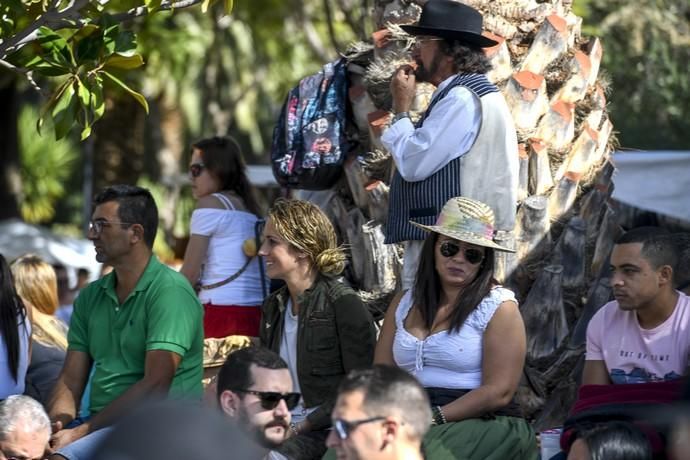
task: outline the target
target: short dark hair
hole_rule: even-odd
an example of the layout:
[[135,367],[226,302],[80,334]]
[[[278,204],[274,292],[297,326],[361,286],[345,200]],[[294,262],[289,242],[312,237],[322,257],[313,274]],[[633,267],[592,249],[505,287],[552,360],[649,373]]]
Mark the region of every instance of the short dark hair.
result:
[[[426,327],[431,329],[439,307],[442,289],[440,278],[436,269],[435,259],[436,255],[435,246],[439,234],[432,231],[423,243],[413,290],[413,301],[419,310]],[[493,285],[498,283],[494,277],[494,249],[484,246],[484,258],[480,266],[475,279],[471,281],[463,291],[463,295],[458,298],[452,312],[450,320],[450,331],[458,331],[472,312],[490,292]]]
[[586,444],[592,460],[652,460],[652,453],[649,441],[642,431],[633,424],[628,422],[615,421],[596,425],[588,429],[576,431],[577,439],[581,439]]
[[93,201],[94,208],[107,202],[115,201],[119,204],[118,213],[119,221],[143,225],[144,233],[144,240],[149,249],[153,248],[158,226],[158,212],[157,207],[152,195],[148,189],[130,185],[121,184],[111,186],[106,188],[96,195]]
[[641,254],[645,259],[649,261],[653,268],[656,269],[664,265],[670,265],[675,272],[678,261],[678,257],[677,250],[671,239],[668,238],[671,232],[667,229],[661,227],[645,226],[631,229],[618,238],[615,245],[641,243],[642,245]]
[[431,407],[426,391],[416,379],[405,371],[395,366],[381,365],[379,364],[367,369],[355,369],[349,372],[341,382],[338,391],[339,395],[360,391],[364,395],[362,411],[372,417],[378,416],[399,415],[410,428],[410,435],[416,439],[421,440],[427,432],[431,422]]
[[227,136],[216,136],[200,140],[192,144],[192,149],[198,149],[201,153],[202,160],[206,169],[217,177],[220,182],[221,190],[228,190],[236,192],[250,212],[256,215],[260,215],[261,211],[255,196],[254,188],[248,179],[245,162],[239,145],[234,138]]
[[453,70],[457,73],[468,73],[485,74],[491,70],[492,66],[483,49],[479,47],[456,40],[443,39],[440,43],[440,51],[444,54],[453,58]]
[[678,260],[676,268],[674,272],[674,288],[682,290],[687,289],[690,285],[690,233],[675,233],[668,236],[670,238],[677,248],[678,254]]
[[218,374],[217,385],[217,396],[219,397],[226,390],[246,390],[254,384],[250,369],[252,365],[263,368],[275,370],[276,369],[288,369],[287,364],[278,354],[267,348],[258,346],[250,346],[232,352],[227,358]]

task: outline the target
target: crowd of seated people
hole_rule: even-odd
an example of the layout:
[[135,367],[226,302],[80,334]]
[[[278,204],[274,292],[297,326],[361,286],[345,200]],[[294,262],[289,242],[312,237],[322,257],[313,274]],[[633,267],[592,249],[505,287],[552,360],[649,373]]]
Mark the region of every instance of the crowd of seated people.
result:
[[[258,254],[267,278],[283,283],[259,302],[258,329],[225,327],[246,323],[230,310],[210,313],[233,316],[227,321],[217,316],[218,333],[256,336],[253,345],[230,354],[217,377],[213,410],[226,416],[258,460],[391,458],[538,459],[537,438],[515,399],[526,357],[525,329],[515,294],[494,279],[495,251],[512,251],[494,240],[494,213],[487,204],[462,196],[447,201],[433,225],[412,224],[428,233],[421,250],[415,281],[410,289],[399,292],[392,301],[377,339],[375,323],[365,304],[342,276],[347,256],[328,217],[315,204],[295,199],[277,199],[268,211],[257,253],[239,256],[251,260]],[[69,328],[54,316],[59,304],[55,270],[35,255],[25,255],[10,264],[0,255],[0,401],[0,421],[4,412],[36,413],[34,399],[16,399],[14,395],[29,394],[45,409],[52,431],[41,455],[60,460],[97,458],[123,434],[121,420],[152,399],[202,400],[202,346],[210,324],[203,321],[204,307],[238,307],[236,300],[216,305],[195,288],[200,275],[196,262],[209,259],[208,244],[215,236],[197,235],[205,254],[189,255],[181,274],[159,262],[152,250],[158,220],[156,204],[147,189],[117,184],[96,195],[88,237],[94,244],[97,260],[112,267],[112,272],[83,288],[74,302]],[[588,326],[586,360],[579,397],[564,427],[561,458],[658,458],[668,450],[665,433],[638,411],[653,404],[672,404],[680,395],[690,354],[690,298],[681,291],[688,278],[688,238],[653,227],[632,229],[615,242],[610,260],[614,300],[601,307]],[[199,142],[194,163],[210,175],[194,174],[199,187],[217,183],[213,162],[199,152],[208,145]],[[0,452],[4,452],[18,430],[44,430],[46,426],[0,425]],[[266,282],[260,273],[254,290],[263,292]],[[242,228],[242,238],[250,235],[248,226]],[[88,417],[79,411],[88,404]]]

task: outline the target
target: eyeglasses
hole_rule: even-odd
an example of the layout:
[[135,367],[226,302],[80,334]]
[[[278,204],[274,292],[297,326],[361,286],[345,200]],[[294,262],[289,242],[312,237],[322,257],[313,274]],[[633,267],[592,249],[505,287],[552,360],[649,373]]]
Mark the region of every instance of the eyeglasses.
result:
[[415,38],[415,46],[418,46],[417,47],[426,42],[436,41],[440,41],[444,40],[443,38],[431,36],[419,36]]
[[97,220],[89,222],[89,232],[92,232],[97,235],[101,234],[103,228],[108,226],[115,225],[134,225],[134,223],[124,222],[111,221],[101,220]]
[[189,172],[192,177],[195,178],[199,177],[203,171],[204,167],[206,166],[202,163],[191,163],[189,167]]
[[366,419],[353,421],[346,421],[342,419],[335,419],[333,423],[334,429],[340,440],[344,441],[349,437],[352,432],[360,425],[382,420],[385,420],[386,417],[379,416]]
[[[484,258],[484,252],[478,249],[474,248],[465,248],[463,253],[465,260],[469,263],[473,265],[479,264]],[[440,247],[440,251],[441,255],[447,258],[453,257],[460,251],[461,246],[452,241],[444,241]]]
[[288,393],[268,392],[264,392],[249,390],[232,390],[230,391],[255,395],[259,397],[261,403],[261,407],[265,410],[274,410],[281,400],[284,400],[288,409],[291,410],[295,408],[299,402],[301,395],[300,393]]

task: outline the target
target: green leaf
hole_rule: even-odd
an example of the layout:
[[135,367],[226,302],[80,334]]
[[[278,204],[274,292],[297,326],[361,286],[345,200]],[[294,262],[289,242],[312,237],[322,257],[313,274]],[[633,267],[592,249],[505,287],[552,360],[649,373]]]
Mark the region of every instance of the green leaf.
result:
[[128,87],[125,83],[110,73],[105,71],[104,70],[103,74],[127,92],[139,102],[144,108],[148,115],[149,109],[148,104],[144,96]]
[[98,59],[103,48],[103,38],[100,34],[95,33],[99,28],[92,24],[84,26],[89,29],[89,33],[82,34],[81,30],[74,36],[75,40],[75,47],[76,51],[75,56],[77,62],[82,63],[85,61],[94,61]]
[[234,6],[234,0],[224,0],[224,11],[226,15],[230,15],[232,13]]
[[44,123],[45,115],[53,109],[58,101],[62,96],[64,92],[71,84],[71,80],[68,79],[62,83],[50,97],[48,101],[44,104],[40,111],[36,125],[36,128],[39,134],[40,134],[43,123]]
[[135,54],[131,56],[123,56],[119,54],[114,54],[108,58],[105,62],[105,67],[112,67],[122,69],[132,69],[137,68],[143,65],[144,63],[142,56],[138,54]]
[[40,46],[45,55],[52,57],[56,64],[67,66],[67,67],[76,65],[75,64],[71,48],[66,39],[61,36],[50,29],[46,27],[40,27],[38,37],[36,41]]
[[58,100],[52,111],[52,116],[55,127],[55,131],[56,139],[61,139],[67,134],[74,123],[78,106],[78,99],[75,95],[74,84],[69,84]]
[[117,34],[115,42],[115,47],[114,51],[118,54],[125,56],[131,56],[135,54],[137,46],[136,41],[136,37],[134,33],[130,31],[122,31]]
[[205,0],[202,2],[201,9],[202,13],[206,13],[211,5],[214,3],[214,0]]
[[71,73],[71,69],[50,59],[47,59],[42,56],[37,56],[30,61],[26,63],[23,67],[33,70],[42,75],[47,76],[59,76]]
[[105,106],[102,87],[103,83],[102,79],[98,76],[88,77],[84,82],[85,85],[91,93],[91,109],[94,115],[94,122],[101,118],[105,110]]
[[149,12],[150,13],[160,8],[162,1],[163,0],[145,0],[145,4]]

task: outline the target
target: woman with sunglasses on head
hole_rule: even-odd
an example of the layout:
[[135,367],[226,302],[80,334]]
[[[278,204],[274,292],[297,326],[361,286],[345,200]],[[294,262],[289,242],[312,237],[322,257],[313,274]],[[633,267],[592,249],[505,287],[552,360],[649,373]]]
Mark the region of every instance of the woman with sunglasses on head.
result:
[[181,271],[198,290],[200,300],[204,306],[204,336],[218,338],[234,335],[258,337],[260,311],[266,279],[262,276],[259,258],[252,253],[246,254],[243,248],[246,240],[255,240],[255,229],[260,212],[252,186],[247,178],[245,164],[237,142],[228,137],[212,137],[193,144],[189,170],[193,196],[198,201],[191,218],[190,237]]
[[315,205],[306,201],[278,199],[269,212],[259,253],[265,260],[267,273],[270,278],[283,280],[286,284],[267,298],[263,305],[260,336],[261,344],[276,352],[287,362],[294,384],[294,391],[303,394],[299,405],[293,409],[290,436],[278,451],[293,460],[320,458],[326,450],[325,443],[339,383],[351,369],[371,366],[375,342],[375,330],[372,317],[357,294],[337,278],[344,268],[346,256],[338,245],[334,228],[324,213]]
[[10,269],[4,257],[0,253],[0,400],[12,395],[21,394],[25,391],[25,380],[31,352],[30,342],[32,333],[31,322],[31,313],[17,293],[15,289]]
[[376,349],[375,363],[396,365],[414,375],[427,390],[432,406],[433,426],[425,439],[428,458],[433,458],[435,449],[449,449],[456,458],[477,459],[537,459],[537,451],[534,433],[512,401],[521,377],[526,354],[526,337],[525,328],[513,292],[500,286],[494,277],[494,251],[513,251],[494,243],[494,213],[485,203],[463,197],[455,197],[446,202],[435,224],[430,226],[411,223],[431,233],[424,241],[414,287],[396,298],[387,312]]

